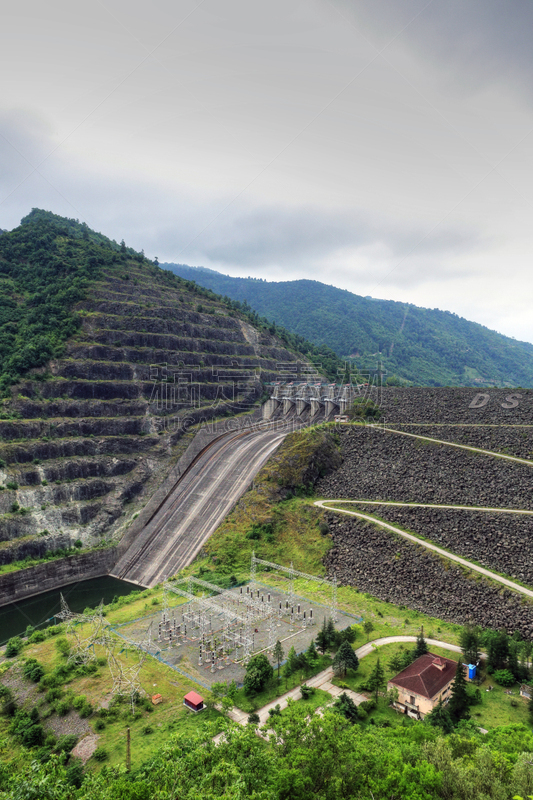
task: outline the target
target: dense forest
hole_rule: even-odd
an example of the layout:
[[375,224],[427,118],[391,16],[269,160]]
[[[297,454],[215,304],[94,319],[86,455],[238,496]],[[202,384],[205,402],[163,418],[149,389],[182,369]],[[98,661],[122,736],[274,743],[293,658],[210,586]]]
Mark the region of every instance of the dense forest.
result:
[[373,369],[380,360],[389,377],[396,376],[415,385],[502,386],[533,386],[533,345],[507,337],[446,311],[422,308],[409,304],[363,297],[316,281],[304,280],[281,282],[272,282],[251,278],[233,278],[208,269],[175,264],[164,264],[177,274],[219,293],[248,304],[266,317],[317,344],[325,344],[343,358],[348,357],[360,370]]
[[269,745],[257,735],[254,725],[229,727],[218,745],[211,740],[216,731],[212,723],[196,734],[178,733],[172,735],[167,745],[139,768],[129,772],[123,767],[104,767],[100,772],[89,771],[84,775],[79,763],[69,764],[67,755],[55,755],[40,762],[29,750],[26,765],[14,775],[8,763],[0,764],[0,798],[7,800],[137,800],[196,800],[201,797],[207,800],[350,800],[509,800],[531,794],[532,733],[523,725],[510,725],[482,735],[471,722],[463,722],[452,735],[445,736],[439,728],[421,723],[392,728],[373,726],[362,728],[334,710],[309,717],[307,709],[295,703],[282,716],[273,715],[269,723]]

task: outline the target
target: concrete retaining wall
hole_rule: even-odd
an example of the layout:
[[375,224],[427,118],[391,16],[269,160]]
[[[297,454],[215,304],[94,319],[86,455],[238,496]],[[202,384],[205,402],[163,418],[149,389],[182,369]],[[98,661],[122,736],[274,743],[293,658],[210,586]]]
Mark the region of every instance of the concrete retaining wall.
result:
[[74,555],[48,562],[32,567],[0,575],[0,606],[75,582],[107,575],[116,560],[116,548],[109,548],[82,554]]

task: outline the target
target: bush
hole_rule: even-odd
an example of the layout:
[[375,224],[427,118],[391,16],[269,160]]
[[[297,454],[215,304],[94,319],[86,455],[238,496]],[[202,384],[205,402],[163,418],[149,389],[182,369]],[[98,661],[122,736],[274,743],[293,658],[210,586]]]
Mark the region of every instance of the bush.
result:
[[61,735],[56,746],[57,752],[61,752],[70,753],[77,743],[78,739],[78,736],[74,734]]
[[34,644],[42,642],[46,640],[47,636],[45,631],[39,630],[35,630],[28,639],[29,643]]
[[24,664],[22,670],[24,677],[31,680],[36,683],[44,676],[45,672],[44,668],[37,660],[33,659],[28,659]]
[[67,657],[70,652],[70,646],[68,641],[65,637],[61,637],[55,640],[55,646],[57,650],[62,656]]
[[45,698],[48,703],[52,703],[57,700],[61,699],[64,693],[60,687],[51,687],[46,693]]
[[6,482],[6,488],[12,490],[18,490],[18,484],[15,482]]
[[509,670],[505,669],[494,671],[493,675],[495,682],[504,687],[509,687],[513,685],[516,681],[514,676]]
[[30,714],[22,710],[16,712],[9,728],[10,733],[22,744],[28,747],[37,747],[43,745],[45,738],[45,732],[43,727],[39,720],[39,715],[35,707]]
[[369,700],[363,701],[358,707],[364,709],[365,713],[369,713],[370,712],[376,708],[376,702],[373,698]]
[[108,754],[107,750],[103,747],[99,747],[94,751],[93,756],[94,759],[99,762],[102,762],[108,759]]
[[80,696],[75,696],[72,701],[72,707],[78,710],[80,709],[86,704],[87,700],[86,696],[84,695],[78,695]]
[[82,765],[80,759],[74,759],[69,765],[66,771],[66,779],[68,783],[76,789],[80,788],[83,782],[84,778],[84,774]]
[[92,715],[93,711],[93,708],[90,702],[87,701],[79,710],[79,714],[80,718],[86,718]]
[[248,723],[251,724],[258,724],[260,721],[260,717],[255,711],[248,716]]
[[147,725],[143,727],[142,730],[143,735],[150,735],[154,733],[154,729],[152,726],[148,725]]
[[21,637],[17,636],[9,639],[7,643],[5,653],[6,657],[11,658],[16,657],[21,651],[23,647],[23,642]]
[[315,694],[315,687],[311,687],[306,685],[307,684],[302,684],[300,688],[301,693],[304,700],[308,699],[310,697]]
[[97,719],[94,726],[96,731],[102,731],[106,728],[106,724],[104,720],[102,719]]
[[70,712],[71,708],[71,703],[67,698],[58,702],[55,708],[57,715],[64,716]]

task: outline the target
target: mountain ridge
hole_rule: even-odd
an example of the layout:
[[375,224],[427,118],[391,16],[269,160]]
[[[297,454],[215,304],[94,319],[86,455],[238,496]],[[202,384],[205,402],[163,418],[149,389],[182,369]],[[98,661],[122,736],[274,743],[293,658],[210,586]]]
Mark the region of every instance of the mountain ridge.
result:
[[254,308],[260,314],[317,344],[326,344],[340,357],[351,361],[362,371],[374,369],[379,360],[388,374],[413,385],[441,386],[533,386],[533,344],[513,339],[448,311],[424,308],[409,303],[365,297],[313,280],[274,282],[253,278],[234,278],[206,268],[169,263],[161,265],[178,275]]

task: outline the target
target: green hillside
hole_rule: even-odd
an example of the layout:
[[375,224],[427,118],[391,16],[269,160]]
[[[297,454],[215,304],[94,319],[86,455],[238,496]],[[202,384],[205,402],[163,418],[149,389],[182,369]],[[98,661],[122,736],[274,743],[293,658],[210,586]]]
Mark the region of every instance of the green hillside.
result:
[[309,280],[272,282],[251,278],[233,278],[208,269],[167,263],[166,268],[183,277],[250,306],[266,317],[315,343],[328,345],[342,358],[348,357],[361,369],[373,369],[380,358],[389,376],[397,376],[416,385],[503,386],[533,386],[533,345],[510,338],[447,311],[421,308],[414,305],[359,296],[342,289]]
[[[64,352],[65,342],[79,329],[81,318],[74,308],[87,294],[88,289],[100,278],[102,268],[121,271],[133,263],[138,268],[149,270],[161,280],[171,280],[177,289],[191,290],[199,296],[211,301],[220,300],[210,290],[190,285],[176,278],[174,274],[157,267],[123,242],[119,244],[92,230],[77,220],[64,218],[47,211],[33,209],[21,222],[20,226],[9,232],[0,229],[0,392],[21,379],[30,369],[43,366]],[[292,333],[277,327],[275,334],[293,351],[301,353],[325,370],[329,377],[335,376],[341,364],[336,354],[326,347],[319,347]],[[272,328],[271,323],[260,318],[255,310],[244,308],[240,314],[256,327],[266,330]],[[238,304],[230,303],[225,305],[238,310]]]

